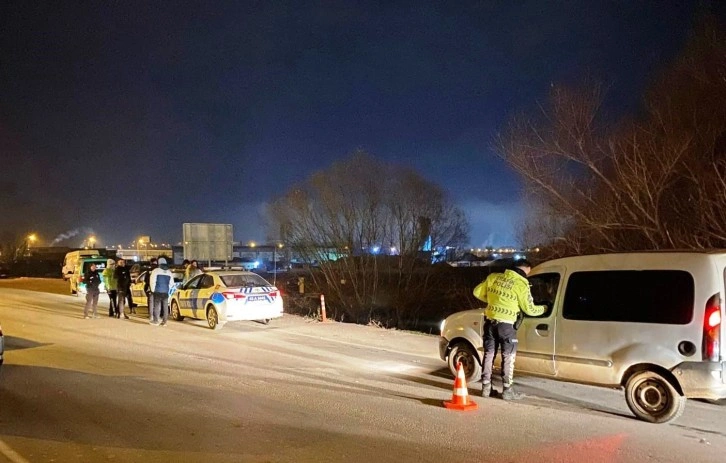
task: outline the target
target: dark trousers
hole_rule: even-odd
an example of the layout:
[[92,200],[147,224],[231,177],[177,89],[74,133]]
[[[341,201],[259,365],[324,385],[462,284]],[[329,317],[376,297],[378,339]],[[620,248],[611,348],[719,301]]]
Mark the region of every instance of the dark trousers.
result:
[[133,310],[135,306],[133,302],[132,292],[129,285],[129,287],[126,288],[126,296],[128,300],[128,306],[132,313],[135,311]]
[[162,321],[160,322],[166,323],[168,319],[168,295],[164,293],[153,293],[153,316],[152,321],[157,322]]
[[118,310],[117,309],[117,290],[108,290],[109,304],[109,317],[111,317],[115,316]]
[[125,315],[125,311],[126,299],[127,295],[125,290],[119,289],[117,291],[117,305],[116,309],[118,318]]
[[491,379],[494,360],[498,347],[501,347],[502,361],[502,380],[505,388],[510,387],[513,381],[513,375],[516,352],[517,341],[516,337],[517,333],[512,324],[508,323],[499,322],[487,319],[484,326],[484,361],[482,373],[482,384],[487,384],[491,383]]

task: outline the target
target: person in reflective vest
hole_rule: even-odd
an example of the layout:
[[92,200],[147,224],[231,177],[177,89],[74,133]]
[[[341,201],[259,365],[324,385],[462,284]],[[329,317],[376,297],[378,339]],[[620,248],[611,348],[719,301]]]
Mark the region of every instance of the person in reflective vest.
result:
[[501,347],[503,388],[502,395],[503,400],[513,400],[521,397],[513,389],[513,373],[516,354],[517,340],[517,333],[515,325],[522,312],[530,316],[538,316],[544,314],[548,307],[535,305],[533,301],[527,276],[531,270],[531,263],[526,260],[518,260],[513,268],[501,273],[490,274],[483,282],[476,286],[473,292],[474,297],[488,304],[486,308],[483,339],[484,343],[484,362],[482,372],[482,397],[489,397],[493,394],[491,380],[494,358],[498,347]]

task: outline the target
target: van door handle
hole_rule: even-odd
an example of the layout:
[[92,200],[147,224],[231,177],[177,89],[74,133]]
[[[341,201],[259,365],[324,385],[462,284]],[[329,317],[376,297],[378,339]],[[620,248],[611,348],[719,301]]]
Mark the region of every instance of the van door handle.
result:
[[549,325],[547,324],[538,324],[535,329],[535,331],[539,334],[543,336],[548,336],[549,334]]

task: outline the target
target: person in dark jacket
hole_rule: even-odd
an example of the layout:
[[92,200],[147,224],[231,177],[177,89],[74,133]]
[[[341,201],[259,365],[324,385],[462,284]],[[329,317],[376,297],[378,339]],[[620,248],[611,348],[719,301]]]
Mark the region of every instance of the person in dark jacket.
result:
[[144,277],[144,292],[147,298],[147,305],[149,312],[150,321],[154,319],[153,317],[154,301],[154,294],[150,287],[150,281],[151,275],[154,269],[158,268],[158,263],[157,258],[154,257],[150,259],[150,269],[146,273]]
[[97,311],[97,307],[100,291],[101,277],[97,270],[95,263],[91,263],[88,270],[84,276],[84,281],[86,285],[86,304],[84,308],[84,319],[90,319],[89,310],[92,308],[93,318],[98,318]]
[[117,318],[121,318],[122,314],[124,319],[129,319],[128,315],[125,312],[125,305],[127,294],[130,292],[131,278],[129,270],[126,266],[125,259],[120,259],[117,264],[115,275],[117,282],[117,297],[118,295],[117,309],[118,313]]

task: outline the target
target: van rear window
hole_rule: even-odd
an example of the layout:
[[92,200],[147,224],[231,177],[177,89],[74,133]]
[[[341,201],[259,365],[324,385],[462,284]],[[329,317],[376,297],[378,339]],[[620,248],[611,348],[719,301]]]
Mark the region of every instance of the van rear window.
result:
[[649,270],[645,271],[610,271],[576,272],[569,277],[564,301],[563,316],[567,319],[578,320],[649,323],[682,325],[690,323],[693,319],[695,294],[693,277],[688,272],[671,270]]
[[83,273],[84,273],[90,270],[90,266],[91,264],[95,264],[96,265],[96,269],[98,272],[102,272],[106,267],[106,262],[104,261],[88,261],[83,263]]

